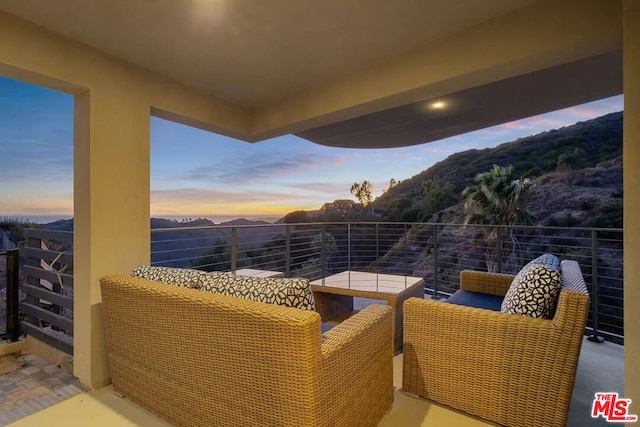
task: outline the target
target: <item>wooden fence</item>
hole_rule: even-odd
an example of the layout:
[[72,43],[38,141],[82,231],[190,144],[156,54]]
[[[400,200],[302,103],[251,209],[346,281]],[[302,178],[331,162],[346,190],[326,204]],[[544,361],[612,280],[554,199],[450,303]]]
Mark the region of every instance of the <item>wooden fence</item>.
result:
[[22,284],[21,289],[25,295],[25,301],[20,305],[25,317],[21,324],[22,331],[68,354],[73,355],[73,232],[67,232],[37,229],[29,229],[24,231],[28,241],[22,253],[25,259],[23,271],[27,283]]

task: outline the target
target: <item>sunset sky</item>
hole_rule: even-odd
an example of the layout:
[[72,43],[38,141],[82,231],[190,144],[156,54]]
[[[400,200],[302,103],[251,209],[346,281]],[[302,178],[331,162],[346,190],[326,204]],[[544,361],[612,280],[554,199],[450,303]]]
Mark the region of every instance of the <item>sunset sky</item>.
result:
[[[497,126],[431,143],[404,148],[382,149],[341,149],[321,146],[290,135],[252,144],[151,117],[151,216],[181,218],[187,217],[254,216],[278,217],[297,209],[316,210],[325,202],[343,198],[354,198],[349,192],[350,184],[367,179],[372,182],[375,197],[387,187],[390,179],[403,180],[416,174],[453,153],[473,148],[493,147],[501,143],[622,110],[622,95]],[[68,95],[0,77],[0,215],[35,220],[42,216],[70,218],[73,211],[73,98]]]

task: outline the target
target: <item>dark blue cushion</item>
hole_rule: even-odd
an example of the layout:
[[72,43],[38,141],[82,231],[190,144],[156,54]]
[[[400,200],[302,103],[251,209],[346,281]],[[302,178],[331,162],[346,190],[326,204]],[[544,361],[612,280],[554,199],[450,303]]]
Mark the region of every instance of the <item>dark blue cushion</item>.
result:
[[321,333],[323,334],[327,332],[335,326],[337,325],[335,324],[326,323],[322,322],[321,325]]
[[503,297],[487,294],[463,290],[458,290],[446,300],[446,302],[471,307],[487,309],[494,311],[500,311],[503,299]]

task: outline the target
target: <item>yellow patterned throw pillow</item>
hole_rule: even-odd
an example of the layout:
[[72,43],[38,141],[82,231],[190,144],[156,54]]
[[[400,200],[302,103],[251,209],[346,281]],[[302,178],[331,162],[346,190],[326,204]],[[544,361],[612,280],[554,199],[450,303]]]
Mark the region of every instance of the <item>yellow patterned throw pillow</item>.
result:
[[516,276],[509,287],[502,304],[501,312],[522,315],[537,318],[551,319],[554,315],[561,287],[560,283],[559,262],[555,256],[547,254],[527,264]]

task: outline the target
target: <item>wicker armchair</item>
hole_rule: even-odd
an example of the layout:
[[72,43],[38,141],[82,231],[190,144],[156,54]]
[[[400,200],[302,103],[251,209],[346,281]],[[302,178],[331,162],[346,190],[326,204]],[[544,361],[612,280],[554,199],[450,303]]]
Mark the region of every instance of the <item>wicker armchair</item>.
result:
[[[404,307],[404,344],[403,387],[405,392],[429,399],[503,425],[517,427],[540,427],[565,426],[573,389],[578,359],[584,333],[589,304],[589,296],[577,263],[573,261],[563,261],[561,273],[562,286],[554,319],[546,320],[445,303],[433,300],[412,298],[406,301]],[[460,278],[461,289],[504,296],[514,276],[470,271],[462,271]]]

